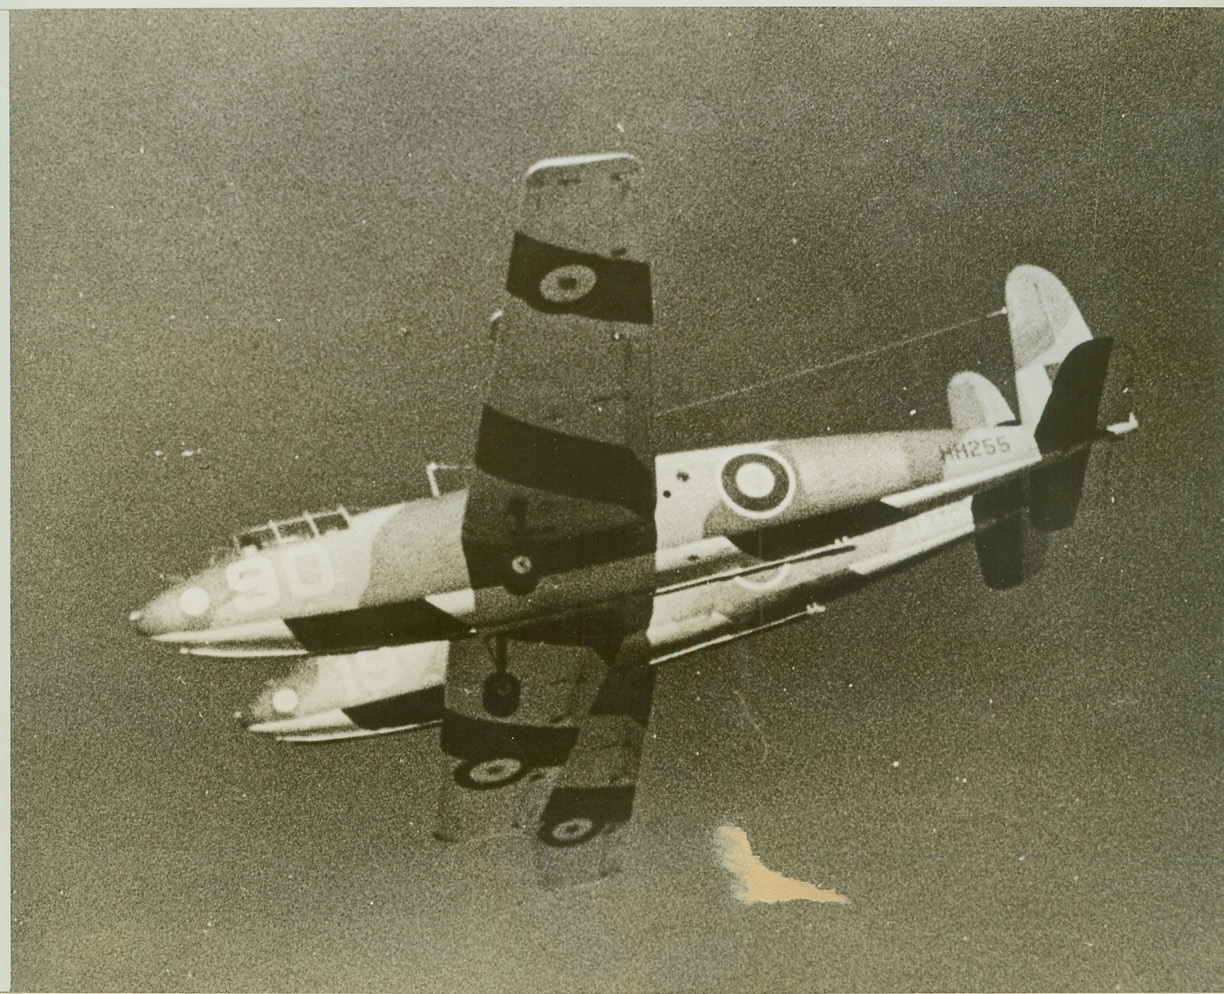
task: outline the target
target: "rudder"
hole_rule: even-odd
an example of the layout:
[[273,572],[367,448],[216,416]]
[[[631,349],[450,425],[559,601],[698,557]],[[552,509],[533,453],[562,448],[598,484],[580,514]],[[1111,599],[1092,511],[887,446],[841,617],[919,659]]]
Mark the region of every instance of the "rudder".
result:
[[1054,531],[1068,527],[1074,523],[1082,491],[1090,445],[1098,433],[1097,419],[1112,343],[1110,338],[1097,338],[1075,346],[1061,365],[1055,378],[1051,394],[1034,432],[1034,438],[1043,457],[1061,452],[1067,453],[1062,459],[1039,466],[1030,473],[1030,520],[1039,531]]
[[[1034,540],[1024,520],[1026,489],[1023,478],[1012,478],[973,496],[971,506],[974,523],[974,544],[981,574],[986,586],[996,590],[1005,590],[1017,586],[1036,571],[1042,558],[1043,542]],[[967,371],[955,374],[946,391],[953,429],[960,431],[1015,423],[1015,416],[997,387],[979,373]]]

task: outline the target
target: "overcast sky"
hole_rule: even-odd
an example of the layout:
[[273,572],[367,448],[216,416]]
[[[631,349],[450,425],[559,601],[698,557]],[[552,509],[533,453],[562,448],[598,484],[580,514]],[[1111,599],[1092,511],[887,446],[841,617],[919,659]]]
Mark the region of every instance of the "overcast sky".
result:
[[[1215,10],[599,10],[20,11],[11,14],[13,987],[26,990],[807,991],[826,989],[1212,989],[1224,973],[1221,863],[1220,216],[1221,15]],[[137,639],[125,615],[246,524],[334,504],[374,506],[425,494],[424,462],[468,458],[489,361],[484,322],[499,300],[523,170],[545,155],[627,149],[644,160],[657,308],[656,397],[664,409],[994,311],[1014,264],[1043,264],[1064,279],[1095,329],[1118,340],[1103,412],[1113,421],[1137,410],[1142,432],[1093,459],[1078,526],[1052,540],[1043,573],[1006,595],[986,590],[965,546],[835,605],[819,620],[679,663],[662,671],[624,874],[589,891],[541,894],[515,839],[446,849],[430,837],[437,788],[436,733],[306,749],[255,740],[232,721],[277,665],[184,658]],[[1005,330],[999,321],[659,421],[666,448],[820,432],[945,425],[947,377],[977,367],[1010,391]],[[768,866],[848,896],[851,903],[743,907],[718,861],[716,831],[735,823]]]

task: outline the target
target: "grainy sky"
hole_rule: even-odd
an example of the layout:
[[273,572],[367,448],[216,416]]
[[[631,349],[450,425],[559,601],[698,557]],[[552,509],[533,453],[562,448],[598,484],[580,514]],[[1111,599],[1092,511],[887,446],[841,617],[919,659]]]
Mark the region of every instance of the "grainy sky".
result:
[[[893,989],[1218,989],[1224,974],[1221,605],[1221,15],[1216,11],[1096,10],[266,10],[13,13],[11,17],[13,986],[19,990],[809,991]],[[1093,460],[1078,526],[1051,541],[1042,574],[1002,596],[983,587],[964,547],[835,605],[820,620],[671,666],[662,672],[624,875],[590,891],[539,893],[515,839],[446,849],[430,837],[437,777],[434,734],[301,749],[255,740],[231,720],[277,666],[184,658],[137,640],[124,616],[244,524],[337,503],[371,506],[425,494],[424,462],[467,458],[488,364],[483,320],[498,303],[523,169],[544,155],[629,149],[646,163],[657,304],[656,397],[663,408],[872,348],[998,308],[1006,271],[1024,261],[1058,272],[1097,329],[1118,339],[1104,410],[1116,420],[1137,409],[1142,433]],[[997,322],[659,422],[664,447],[947,422],[943,386],[960,367],[1003,376],[1009,359]],[[714,839],[724,821],[740,825],[767,866],[848,895],[851,905],[740,905]]]

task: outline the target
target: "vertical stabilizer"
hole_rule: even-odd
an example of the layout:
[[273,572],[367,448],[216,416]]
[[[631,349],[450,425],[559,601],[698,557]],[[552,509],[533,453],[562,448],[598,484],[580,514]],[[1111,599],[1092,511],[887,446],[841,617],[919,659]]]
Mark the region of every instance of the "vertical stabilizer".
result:
[[965,431],[983,427],[990,427],[1014,421],[1015,417],[1009,405],[996,386],[980,374],[970,371],[957,373],[950,381],[947,392],[947,399],[953,428],[958,431]]
[[1090,444],[1098,436],[1097,418],[1112,342],[1110,338],[1098,338],[1076,345],[1058,371],[1051,394],[1034,432],[1034,438],[1043,456],[1066,453],[1062,458],[1034,469],[1030,475],[1030,513],[1033,524],[1041,531],[1053,531],[1068,527],[1074,522],[1082,490]]
[[1091,339],[1092,335],[1072,297],[1060,280],[1045,269],[1030,265],[1021,265],[1012,270],[1006,281],[1005,297],[1014,357],[1016,384],[1022,423],[1036,425],[1050,396],[1054,379],[1063,360],[1074,347]]
[[1034,431],[1035,440],[1043,454],[1080,448],[1090,443],[1098,432],[1097,423],[1101,396],[1103,391],[1113,339],[1102,337],[1075,346],[1060,367],[1049,397]]
[[[974,545],[982,577],[988,587],[999,590],[1015,587],[1034,572],[1040,560],[1041,542],[1032,545],[1024,517],[1025,485],[1023,478],[1013,478],[974,495],[971,505],[974,523]],[[976,372],[967,371],[956,374],[950,381],[947,395],[953,430],[964,432],[1014,422],[1015,417],[1008,403],[994,384]]]

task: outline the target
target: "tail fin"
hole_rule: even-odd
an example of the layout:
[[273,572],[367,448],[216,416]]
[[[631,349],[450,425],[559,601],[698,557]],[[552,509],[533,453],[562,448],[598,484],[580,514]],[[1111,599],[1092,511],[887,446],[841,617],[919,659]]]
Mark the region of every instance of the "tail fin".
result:
[[1026,499],[1026,481],[1022,478],[1014,478],[973,496],[971,506],[975,528],[974,543],[982,577],[986,585],[992,589],[1003,590],[1017,586],[1039,570],[1044,559],[1046,542],[1045,536],[1030,528],[1024,517],[1023,510]]
[[1041,532],[1068,528],[1075,520],[1088,458],[1087,447],[1097,434],[1096,420],[1111,346],[1109,338],[1094,339],[1071,295],[1057,277],[1040,267],[1026,265],[1015,268],[1007,277],[1005,296],[1014,356],[1016,385],[1022,423],[1033,427],[1035,440],[1042,454],[1067,453],[1057,461],[1048,461],[1029,475],[1030,520]]
[[1034,432],[1034,437],[1042,454],[1083,447],[1095,438],[1100,399],[1104,384],[1112,343],[1111,338],[1097,338],[1076,345],[1061,364],[1055,377],[1051,392]]
[[1022,424],[1037,424],[1051,395],[1052,384],[1063,361],[1076,346],[1091,340],[1092,335],[1071,295],[1057,277],[1040,267],[1023,265],[1012,270],[1005,284],[1005,298],[1014,356],[1015,378]]
[[1097,417],[1112,341],[1108,338],[1098,338],[1075,346],[1062,364],[1055,378],[1051,394],[1033,435],[1042,454],[1068,452],[1060,461],[1045,463],[1030,472],[1030,520],[1038,530],[1047,532],[1063,529],[1074,523],[1081,495],[1091,441],[1097,436]]
[[[1024,479],[1014,478],[975,495],[971,504],[974,526],[974,543],[982,578],[989,588],[1001,590],[1016,587],[1039,568],[1044,543],[1034,542],[1023,516],[1026,493]],[[960,372],[950,380],[947,395],[953,428],[959,431],[1015,423],[1014,414],[997,387],[977,372]]]

